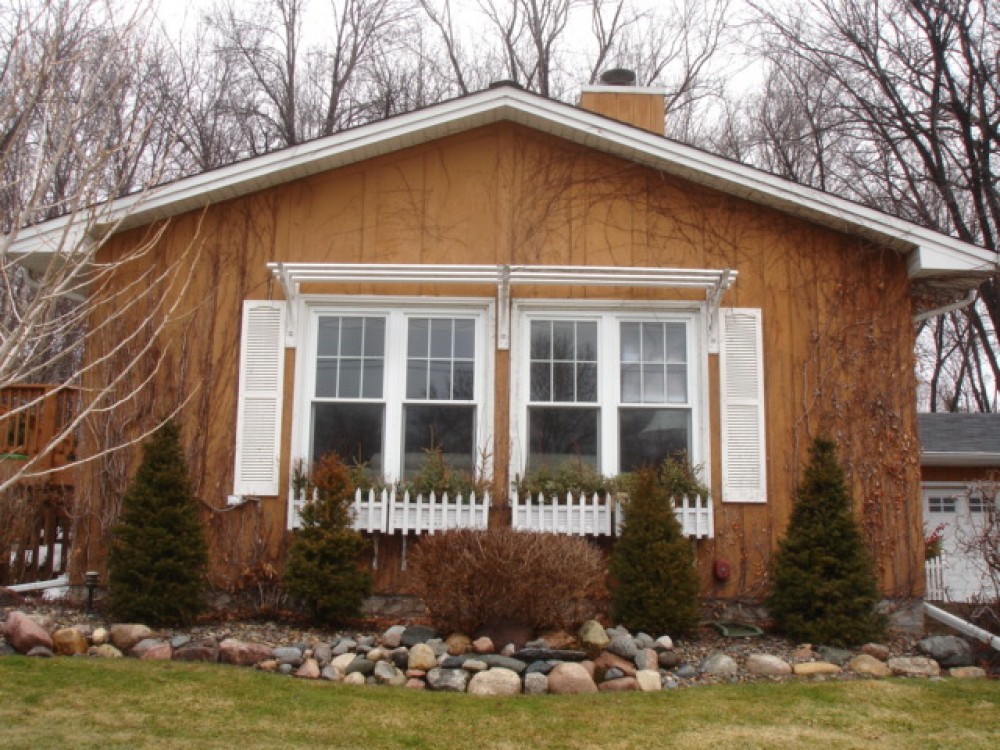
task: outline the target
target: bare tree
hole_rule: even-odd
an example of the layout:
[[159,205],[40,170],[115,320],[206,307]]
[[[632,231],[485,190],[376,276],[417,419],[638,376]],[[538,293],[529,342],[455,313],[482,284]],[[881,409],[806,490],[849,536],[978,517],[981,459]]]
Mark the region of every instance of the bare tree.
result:
[[[804,0],[793,7],[758,7],[764,33],[762,49],[779,79],[791,87],[778,106],[791,106],[790,114],[798,129],[797,134],[768,133],[775,105],[769,104],[759,113],[755,129],[760,136],[755,161],[790,177],[803,166],[789,159],[796,148],[806,144],[810,170],[795,176],[877,208],[1000,252],[1000,194],[997,189],[1000,140],[1000,75],[996,62],[1000,53],[1000,14],[991,0]],[[992,399],[973,394],[970,403],[982,409],[994,404],[1000,369],[997,327],[1000,322],[1000,284],[996,276],[979,286],[979,302],[964,311],[973,340],[962,336],[963,345],[978,358],[967,366],[987,368],[979,383],[992,383]]]
[[[141,11],[119,18],[112,7],[99,0],[83,3],[66,0],[41,0],[0,11],[0,194],[3,204],[3,233],[0,239],[0,388],[22,383],[47,382],[56,393],[76,393],[76,407],[49,444],[37,446],[34,457],[0,478],[0,493],[22,479],[46,474],[45,456],[77,431],[85,419],[131,399],[144,380],[121,389],[137,370],[156,369],[155,338],[167,322],[185,284],[183,258],[176,265],[160,266],[123,288],[109,282],[126,264],[150,251],[158,236],[154,229],[111,262],[101,254],[106,238],[127,213],[116,209],[112,199],[158,181],[163,156],[169,149],[169,128],[163,122],[161,101],[137,78],[148,48],[141,43],[145,15]],[[117,341],[114,351],[132,350],[134,356],[121,362],[116,375],[102,382],[88,381],[88,373],[104,362],[82,362],[81,347],[93,337],[110,335]],[[141,300],[147,312],[142,330],[114,331],[115,321],[95,314],[105,305],[134,306]],[[43,396],[8,403],[0,417],[0,430],[17,432],[43,401]],[[97,452],[115,450],[122,445],[100,445]],[[130,198],[132,206],[141,204],[141,191]],[[133,60],[133,66],[120,65],[120,60]]]

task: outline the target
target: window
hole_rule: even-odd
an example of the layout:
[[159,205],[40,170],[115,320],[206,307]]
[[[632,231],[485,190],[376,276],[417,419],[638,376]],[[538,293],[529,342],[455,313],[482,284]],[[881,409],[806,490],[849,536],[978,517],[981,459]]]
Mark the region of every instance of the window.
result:
[[933,513],[955,513],[957,499],[952,496],[930,496],[928,499],[928,512]]
[[977,494],[973,494],[968,497],[969,513],[985,513],[989,508],[989,502],[983,495]]
[[514,432],[525,436],[520,463],[513,471],[557,466],[569,459],[577,459],[607,475],[658,464],[671,455],[687,455],[695,464],[705,462],[705,452],[700,445],[698,363],[696,353],[697,316],[693,313],[609,311],[596,312],[582,307],[576,314],[533,309],[522,311],[513,356],[518,358],[519,381],[512,387]]
[[485,446],[491,415],[485,405],[488,349],[486,339],[487,306],[452,307],[415,302],[407,308],[382,301],[367,308],[316,304],[309,308],[308,338],[301,355],[305,358],[303,389],[307,396],[308,420],[297,414],[298,454],[313,460],[333,450],[350,462],[366,462],[389,480],[413,475],[421,466],[427,449],[439,448],[450,466],[472,472]]

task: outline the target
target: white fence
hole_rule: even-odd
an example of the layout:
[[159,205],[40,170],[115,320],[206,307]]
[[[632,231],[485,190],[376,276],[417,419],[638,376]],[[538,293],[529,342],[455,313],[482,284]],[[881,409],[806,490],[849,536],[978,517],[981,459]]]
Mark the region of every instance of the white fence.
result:
[[[512,525],[516,529],[576,535],[612,536],[619,533],[622,520],[626,512],[618,501],[594,495],[589,498],[585,495],[574,496],[568,492],[565,497],[555,495],[547,499],[543,496],[520,498],[516,496],[512,498]],[[680,523],[685,536],[696,539],[714,538],[714,517],[711,497],[685,496],[679,499],[671,499],[675,515]]]
[[940,555],[925,561],[925,599],[932,601],[943,601],[947,600],[947,587],[945,583],[945,577],[947,566],[945,555]]
[[356,530],[370,533],[379,532],[385,533],[418,534],[462,528],[487,529],[490,501],[487,491],[478,497],[474,492],[465,497],[460,494],[450,498],[447,492],[439,496],[433,492],[428,496],[420,494],[412,496],[408,491],[399,495],[395,489],[369,490],[365,491],[357,489],[353,504],[354,526]]

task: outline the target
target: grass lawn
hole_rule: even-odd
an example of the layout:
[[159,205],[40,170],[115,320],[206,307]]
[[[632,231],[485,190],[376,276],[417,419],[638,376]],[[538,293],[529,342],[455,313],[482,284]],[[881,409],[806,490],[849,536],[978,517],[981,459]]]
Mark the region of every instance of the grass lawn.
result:
[[1000,683],[993,681],[941,681],[906,680],[736,685],[678,690],[653,694],[524,697],[503,699],[313,682],[230,667],[130,660],[0,658],[0,748],[240,748],[330,747],[383,748],[621,748],[759,748],[818,746],[829,748],[1000,748]]

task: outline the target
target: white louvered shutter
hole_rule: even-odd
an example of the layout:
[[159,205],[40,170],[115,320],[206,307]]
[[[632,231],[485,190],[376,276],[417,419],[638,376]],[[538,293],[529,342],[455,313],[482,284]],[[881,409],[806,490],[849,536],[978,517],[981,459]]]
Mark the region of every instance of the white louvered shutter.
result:
[[732,308],[720,310],[721,336],[720,359],[720,400],[723,486],[722,497],[723,502],[766,502],[766,459],[761,311],[757,309]]
[[279,492],[279,460],[283,391],[284,353],[283,339],[285,307],[281,301],[256,301],[246,300],[244,304],[242,324],[234,482],[235,495],[276,496]]

